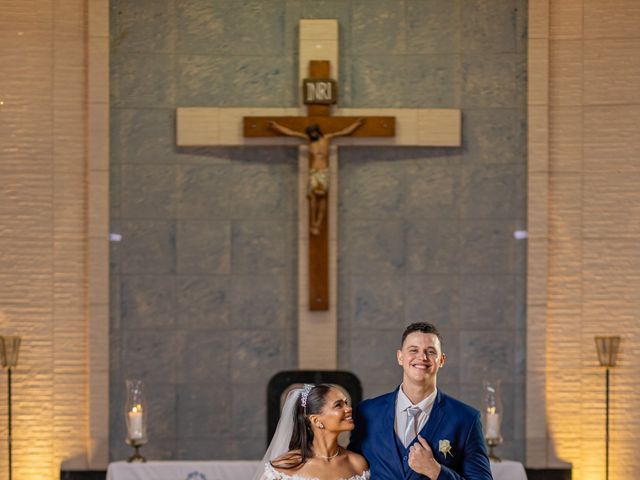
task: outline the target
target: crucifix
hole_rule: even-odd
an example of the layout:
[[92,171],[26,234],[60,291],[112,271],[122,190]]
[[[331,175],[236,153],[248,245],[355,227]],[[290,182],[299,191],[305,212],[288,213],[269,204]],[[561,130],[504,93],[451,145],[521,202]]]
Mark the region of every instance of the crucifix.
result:
[[244,117],[244,135],[248,137],[264,137],[284,135],[308,140],[309,164],[309,183],[307,187],[307,196],[309,200],[309,213],[308,267],[309,310],[314,311],[329,310],[329,274],[328,211],[329,169],[329,141],[334,138],[350,135],[373,137],[392,137],[395,132],[395,119],[391,117],[364,117],[330,116],[332,103],[336,101],[336,82],[330,78],[330,64],[328,60],[311,60],[309,66],[309,76],[303,83],[303,98],[308,107],[308,116],[270,117]]
[[[337,267],[337,145],[431,146],[461,146],[461,112],[456,109],[427,109],[405,108],[381,109],[340,109],[321,104],[310,106],[306,116],[302,108],[232,108],[196,107],[178,108],[176,114],[176,128],[177,144],[184,147],[235,145],[299,145],[298,239],[298,361],[300,369],[333,370],[337,369],[337,311],[336,307]],[[323,99],[330,95],[330,86],[326,83],[322,86],[313,80],[327,80],[330,75],[335,82],[338,77],[338,29],[336,20],[301,20],[299,31],[299,79],[305,79],[309,64],[312,69],[307,80],[311,81],[304,91],[305,99],[309,95]],[[310,233],[308,193],[310,169],[309,140],[300,146],[302,137],[283,135],[271,121],[291,131],[304,132],[305,128],[316,122],[321,132],[330,133],[346,129],[361,119],[365,122],[348,135],[331,138],[328,156],[330,175],[325,215],[317,234]],[[328,277],[328,310],[310,310],[313,301],[308,281],[310,251],[321,246],[311,246],[316,241],[321,244],[322,235],[327,235],[326,248],[328,261],[324,264]],[[316,64],[321,71],[314,71]],[[318,60],[324,63],[310,64]]]

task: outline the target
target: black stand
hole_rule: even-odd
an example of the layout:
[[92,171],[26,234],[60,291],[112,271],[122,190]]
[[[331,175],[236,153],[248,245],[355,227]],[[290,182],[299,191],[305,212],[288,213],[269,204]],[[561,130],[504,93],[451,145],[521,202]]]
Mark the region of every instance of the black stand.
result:
[[8,428],[8,479],[12,480],[12,379],[11,374],[12,376],[11,368],[8,368]]
[[605,476],[606,480],[609,480],[609,439],[610,435],[609,430],[610,404],[609,398],[610,388],[610,369],[606,367],[606,418],[605,441],[605,465],[606,471]]

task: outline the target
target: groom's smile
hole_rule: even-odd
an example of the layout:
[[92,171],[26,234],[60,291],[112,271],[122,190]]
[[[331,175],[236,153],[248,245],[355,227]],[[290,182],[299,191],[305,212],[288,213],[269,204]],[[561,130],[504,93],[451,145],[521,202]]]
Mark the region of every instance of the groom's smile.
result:
[[440,342],[437,336],[432,334],[419,332],[413,332],[407,336],[401,348],[397,353],[398,364],[402,366],[404,373],[404,380],[411,380],[419,382],[423,382],[429,379],[435,379],[436,374],[445,361],[445,356],[442,352]]

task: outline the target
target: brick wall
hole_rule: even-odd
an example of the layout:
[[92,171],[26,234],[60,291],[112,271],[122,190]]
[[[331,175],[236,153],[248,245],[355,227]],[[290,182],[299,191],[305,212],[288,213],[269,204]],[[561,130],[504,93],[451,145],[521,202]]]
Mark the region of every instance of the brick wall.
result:
[[598,366],[594,342],[594,335],[621,335],[622,345],[618,367],[612,371],[611,478],[634,477],[640,470],[640,461],[633,453],[632,433],[640,428],[639,395],[633,385],[638,376],[637,357],[640,326],[636,316],[640,302],[640,255],[638,244],[640,196],[638,192],[640,139],[640,36],[636,27],[640,19],[640,5],[634,0],[607,2],[593,0],[539,1],[529,3],[529,190],[528,323],[527,464],[558,467],[571,462],[576,479],[602,478],[604,471],[604,371]]

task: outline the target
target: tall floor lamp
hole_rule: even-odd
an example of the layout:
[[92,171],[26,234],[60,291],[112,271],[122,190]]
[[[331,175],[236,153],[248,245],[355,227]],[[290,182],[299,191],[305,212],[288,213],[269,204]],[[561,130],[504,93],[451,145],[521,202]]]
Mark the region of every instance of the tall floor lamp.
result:
[[606,480],[609,480],[609,437],[610,395],[610,368],[615,367],[621,338],[618,336],[596,336],[595,340],[599,362],[601,366],[606,368],[605,372],[606,384],[606,401],[605,440],[605,456]]
[[16,367],[18,362],[18,356],[21,340],[21,336],[5,336],[0,338],[0,358],[2,363],[2,367],[7,369],[8,375],[8,462],[8,479],[12,480],[12,375],[12,369]]

